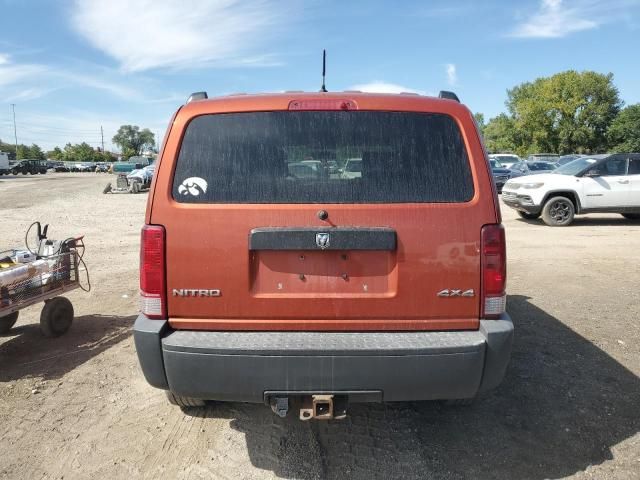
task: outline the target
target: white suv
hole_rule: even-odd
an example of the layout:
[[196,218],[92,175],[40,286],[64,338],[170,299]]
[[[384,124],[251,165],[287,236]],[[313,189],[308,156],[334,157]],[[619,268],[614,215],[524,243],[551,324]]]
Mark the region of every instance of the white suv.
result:
[[570,224],[576,214],[597,213],[619,213],[631,220],[640,220],[640,154],[606,154],[580,158],[565,165],[550,173],[520,177],[507,181],[503,187],[502,198],[505,204],[517,210],[521,218],[534,219],[541,217],[548,226],[565,226]]

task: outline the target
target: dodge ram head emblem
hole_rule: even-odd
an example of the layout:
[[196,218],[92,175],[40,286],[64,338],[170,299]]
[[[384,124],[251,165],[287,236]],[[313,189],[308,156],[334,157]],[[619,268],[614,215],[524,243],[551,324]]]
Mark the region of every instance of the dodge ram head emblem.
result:
[[328,233],[316,233],[316,244],[319,248],[324,249],[328,248],[330,244],[330,234]]

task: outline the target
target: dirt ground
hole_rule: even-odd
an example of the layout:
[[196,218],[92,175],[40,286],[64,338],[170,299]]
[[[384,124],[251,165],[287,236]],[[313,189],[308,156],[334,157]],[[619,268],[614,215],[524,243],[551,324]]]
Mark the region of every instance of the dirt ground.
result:
[[435,402],[352,406],[347,421],[304,423],[294,419],[278,419],[265,405],[221,404],[185,412],[168,404],[162,392],[147,385],[138,367],[131,332],[137,309],[138,241],[147,195],[102,195],[109,174],[50,174],[34,177],[0,178],[0,249],[24,244],[24,231],[35,219],[51,224],[50,237],[65,238],[76,233],[85,233],[92,292],[70,292],[77,316],[71,331],[59,339],[45,339],[38,330],[40,306],[24,309],[15,328],[0,340],[0,478],[24,479],[147,478],[192,479],[218,478],[379,479],[501,479],[592,478],[638,479],[640,470],[640,224],[631,224],[618,215],[592,215],[579,218],[572,227],[555,229],[519,219],[511,209],[503,208],[509,255],[509,311],[517,328],[511,365],[502,385],[470,407],[450,408]]

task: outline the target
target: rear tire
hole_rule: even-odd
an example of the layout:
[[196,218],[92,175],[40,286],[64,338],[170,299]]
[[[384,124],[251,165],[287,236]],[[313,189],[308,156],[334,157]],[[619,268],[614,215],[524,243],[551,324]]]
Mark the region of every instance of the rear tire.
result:
[[519,211],[517,212],[520,217],[527,220],[534,220],[539,218],[541,214],[539,213],[529,213],[521,211]]
[[17,321],[19,316],[19,312],[14,312],[14,313],[1,317],[0,318],[0,334],[4,334],[8,333]]
[[639,221],[640,219],[640,214],[636,213],[624,213],[620,215],[629,220],[635,221]]
[[445,400],[444,403],[447,406],[454,407],[469,406],[473,404],[475,399],[476,398],[469,398],[465,399],[455,399]]
[[72,303],[66,298],[62,297],[57,297],[50,300],[46,301],[40,317],[40,327],[44,336],[49,337],[57,337],[67,332],[71,326],[74,316],[74,311]]
[[562,196],[558,196],[549,199],[545,204],[542,211],[542,220],[549,226],[567,226],[573,221],[575,214],[575,209],[573,203],[569,198]]
[[199,399],[177,395],[169,391],[165,391],[168,400],[170,404],[183,408],[198,407],[205,407],[205,400]]

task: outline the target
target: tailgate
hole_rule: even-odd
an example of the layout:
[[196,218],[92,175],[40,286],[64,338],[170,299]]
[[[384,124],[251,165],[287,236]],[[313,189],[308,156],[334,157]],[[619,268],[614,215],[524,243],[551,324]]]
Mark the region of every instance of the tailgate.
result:
[[[449,115],[394,112],[277,112],[202,115],[191,119],[183,136],[169,141],[179,152],[173,164],[160,164],[152,215],[149,220],[166,228],[166,277],[170,323],[174,328],[220,330],[443,330],[478,328],[479,321],[480,275],[480,233],[483,225],[497,221],[488,167],[478,172],[471,163],[471,152],[486,164],[476,136],[464,137],[460,124]],[[470,114],[466,125],[473,128]]]
[[[368,330],[461,329],[477,327],[479,315],[480,264],[479,235],[483,223],[474,206],[402,206],[375,208],[328,206],[333,226],[324,225],[316,218],[317,206],[307,206],[294,210],[272,207],[264,211],[253,208],[181,207],[167,231],[167,265],[168,309],[174,327],[198,329],[318,329],[341,330],[354,328]],[[220,289],[220,297],[176,296],[173,291],[184,289]],[[446,289],[474,293],[467,296],[445,297],[437,294]],[[277,219],[285,219],[287,223],[277,227]],[[329,246],[321,247],[327,234]]]

